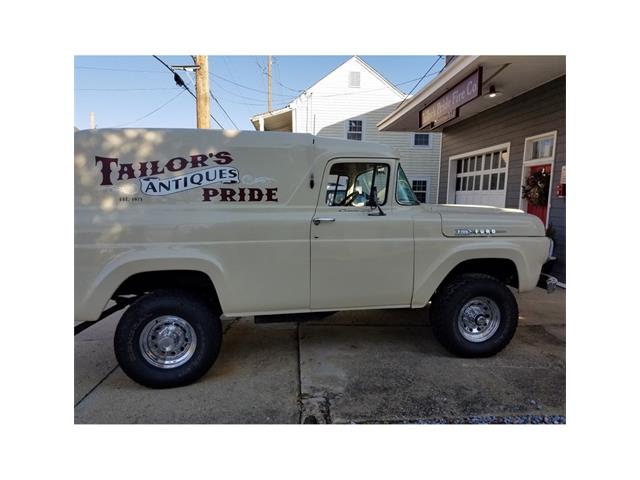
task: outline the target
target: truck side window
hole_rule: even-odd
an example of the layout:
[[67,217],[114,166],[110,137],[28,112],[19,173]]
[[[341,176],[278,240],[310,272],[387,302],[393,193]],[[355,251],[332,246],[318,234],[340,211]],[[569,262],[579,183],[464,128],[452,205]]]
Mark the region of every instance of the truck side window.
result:
[[417,199],[411,185],[404,172],[401,166],[399,164],[397,177],[396,196],[397,202],[402,205],[417,205],[420,203]]
[[389,166],[385,164],[365,163],[336,163],[331,167],[325,188],[325,205],[330,206],[347,206],[364,207],[368,202],[372,184],[376,186],[379,204],[384,205],[386,201],[389,179]]

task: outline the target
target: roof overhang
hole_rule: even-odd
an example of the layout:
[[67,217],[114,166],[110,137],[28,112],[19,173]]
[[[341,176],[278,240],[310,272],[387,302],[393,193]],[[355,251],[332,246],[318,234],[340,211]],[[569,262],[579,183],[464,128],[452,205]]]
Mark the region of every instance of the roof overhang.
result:
[[[431,130],[427,127],[425,131],[438,131],[500,104],[566,74],[566,56],[456,56],[435,79],[408,101],[377,124],[380,131],[398,131],[409,132],[420,131],[419,122],[419,112],[427,106],[433,103],[480,67],[482,67],[482,88],[480,96],[459,108],[457,117]],[[486,95],[492,85],[500,95],[492,98]]]
[[[292,110],[290,106],[285,107],[277,110],[256,115],[250,118],[251,121],[255,129],[259,131],[275,131],[292,132]],[[263,128],[261,128],[261,123],[263,124]]]

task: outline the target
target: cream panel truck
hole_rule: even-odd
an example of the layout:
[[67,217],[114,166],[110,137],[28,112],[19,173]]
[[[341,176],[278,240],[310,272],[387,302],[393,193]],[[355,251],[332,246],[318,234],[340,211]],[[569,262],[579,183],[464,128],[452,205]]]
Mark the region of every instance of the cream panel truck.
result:
[[124,372],[140,384],[157,388],[191,384],[209,370],[218,355],[222,338],[220,317],[287,315],[294,321],[307,313],[339,310],[424,308],[428,305],[435,335],[449,351],[464,357],[491,356],[507,346],[517,327],[518,305],[508,285],[524,293],[540,285],[553,289],[556,280],[540,272],[551,255],[552,245],[540,220],[519,210],[420,204],[415,198],[394,150],[381,145],[316,137],[306,134],[166,129],[83,130],[75,133],[75,321],[93,322],[127,306],[114,335],[115,354]]

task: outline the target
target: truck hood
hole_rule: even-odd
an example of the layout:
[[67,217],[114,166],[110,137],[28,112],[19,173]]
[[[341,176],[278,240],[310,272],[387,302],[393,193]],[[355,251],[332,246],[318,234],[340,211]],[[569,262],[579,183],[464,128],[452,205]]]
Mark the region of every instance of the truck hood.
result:
[[536,216],[524,213],[523,210],[471,205],[434,205],[429,208],[432,212],[440,214],[442,222],[442,231],[445,236],[450,237],[486,236],[505,237],[522,237],[545,236],[545,228],[541,220]]

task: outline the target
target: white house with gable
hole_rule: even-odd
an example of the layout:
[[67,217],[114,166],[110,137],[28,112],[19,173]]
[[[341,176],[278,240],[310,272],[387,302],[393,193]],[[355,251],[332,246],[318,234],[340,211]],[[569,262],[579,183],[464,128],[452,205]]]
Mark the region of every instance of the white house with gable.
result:
[[306,90],[286,107],[254,116],[250,119],[257,131],[279,131],[305,133],[334,138],[381,143],[394,147],[400,152],[401,163],[420,202],[436,203],[438,182],[441,138],[440,133],[415,132],[380,132],[377,127],[378,123],[390,114],[406,96],[369,65],[357,56],[353,56]]

